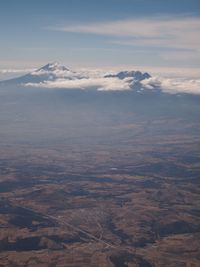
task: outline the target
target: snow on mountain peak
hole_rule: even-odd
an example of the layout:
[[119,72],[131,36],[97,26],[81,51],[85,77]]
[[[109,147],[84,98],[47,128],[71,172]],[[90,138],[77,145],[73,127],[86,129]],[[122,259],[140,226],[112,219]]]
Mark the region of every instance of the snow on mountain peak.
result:
[[[151,76],[147,73],[145,73],[138,71],[123,71],[116,73],[109,73],[105,74],[101,73],[94,75],[88,71],[84,73],[84,71],[76,72],[69,69],[62,65],[57,62],[53,62],[47,64],[40,68],[34,71],[23,76],[6,81],[4,83],[20,84],[26,86],[42,87],[53,88],[67,88],[71,89],[73,88],[80,89],[105,91],[114,90],[112,91],[121,90],[132,90],[138,92],[143,92],[147,86],[143,81],[149,80]],[[157,90],[158,86],[150,85],[148,83],[148,91]]]
[[64,66],[61,65],[57,62],[51,62],[53,63],[49,63],[40,68],[38,71],[42,70],[47,71],[58,71],[56,70],[63,71],[69,71],[69,69]]
[[66,79],[79,79],[83,77],[78,73],[74,72],[62,65],[57,62],[53,62],[47,64],[31,73],[29,74],[33,76],[38,76],[47,81],[49,80]]
[[115,77],[120,79],[121,80],[125,79],[126,78],[132,78],[136,80],[137,81],[141,81],[145,79],[147,79],[151,77],[147,72],[143,73],[139,71],[122,71],[114,74],[110,74],[103,76],[106,78],[115,78]]

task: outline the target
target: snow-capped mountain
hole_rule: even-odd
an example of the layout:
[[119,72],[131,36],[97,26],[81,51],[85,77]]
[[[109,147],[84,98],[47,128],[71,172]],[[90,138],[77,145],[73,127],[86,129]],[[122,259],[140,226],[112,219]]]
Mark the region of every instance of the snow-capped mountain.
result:
[[130,89],[139,93],[144,92],[159,92],[161,91],[159,87],[155,84],[148,83],[148,89],[144,81],[148,80],[148,82],[150,78],[152,78],[150,74],[146,72],[136,71],[121,71],[121,72],[109,74],[104,75],[104,78],[109,78],[117,79],[123,82],[128,84],[129,88]]
[[27,87],[37,88],[52,88],[75,89],[89,91],[130,91],[134,93],[145,94],[159,93],[172,94],[200,94],[199,88],[200,80],[198,79],[174,78],[158,76],[151,76],[148,72],[135,71],[105,72],[102,70],[93,70],[83,69],[80,71],[74,71],[56,62],[49,63],[38,69],[20,77],[2,81],[0,81],[0,86],[22,87],[29,88]]
[[137,81],[141,81],[145,79],[147,79],[151,77],[152,76],[145,72],[143,73],[139,71],[122,71],[120,72],[119,72],[115,74],[109,74],[104,76],[105,78],[109,78],[113,77],[114,79],[114,77],[118,78],[122,80],[126,78],[133,78]]
[[84,77],[80,74],[76,72],[72,71],[64,66],[63,66],[56,62],[52,62],[54,63],[49,63],[46,65],[35,71],[29,74],[32,76],[41,77],[39,78],[43,81],[47,81],[49,80],[53,81],[57,79],[71,79],[69,80],[75,79],[79,79]]
[[111,73],[103,75],[101,74],[93,76],[89,71],[87,75],[82,72],[76,72],[69,69],[63,66],[56,62],[52,62],[54,63],[49,63],[38,69],[34,71],[20,77],[1,82],[1,84],[8,85],[15,85],[36,87],[57,88],[77,89],[86,90],[112,91],[120,91],[129,90],[141,93],[141,92],[150,91],[150,92],[159,91],[159,88],[153,85],[147,88],[145,87],[143,82],[151,78],[150,74],[137,71],[123,71],[116,73]]
[[33,84],[37,84],[49,81],[55,81],[59,79],[65,79],[69,80],[76,79],[80,79],[84,77],[80,74],[70,70],[64,66],[63,66],[56,62],[52,62],[54,63],[49,63],[38,69],[32,72],[17,78],[12,79],[1,82],[1,83],[8,84],[16,84],[25,85],[30,83]]

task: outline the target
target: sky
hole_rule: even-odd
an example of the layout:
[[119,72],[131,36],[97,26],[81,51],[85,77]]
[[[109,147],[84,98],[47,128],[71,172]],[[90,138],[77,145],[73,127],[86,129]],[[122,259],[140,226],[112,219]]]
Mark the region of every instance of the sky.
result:
[[42,66],[48,62],[58,61],[70,68],[131,68],[138,67],[149,70],[164,70],[173,73],[173,70],[186,70],[190,72],[198,72],[200,68],[200,0],[76,0],[0,0],[0,31],[1,35],[0,48],[0,75],[12,72],[16,76],[19,71],[24,71]]

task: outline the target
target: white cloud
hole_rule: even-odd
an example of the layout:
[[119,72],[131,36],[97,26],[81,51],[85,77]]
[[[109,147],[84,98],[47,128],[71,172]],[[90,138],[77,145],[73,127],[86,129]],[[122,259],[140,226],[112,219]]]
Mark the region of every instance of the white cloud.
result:
[[31,75],[38,76],[43,76],[48,75],[46,76],[52,75],[56,76],[56,77],[61,79],[64,78],[73,79],[82,78],[84,77],[80,74],[69,70],[64,70],[56,69],[52,71],[41,69],[39,70],[38,70],[31,72]]
[[171,78],[175,78],[179,77],[190,79],[198,79],[199,77],[200,69],[198,68],[187,68],[175,67],[169,66],[171,67],[155,66],[129,65],[125,65],[105,66],[106,67],[98,68],[77,68],[76,71],[77,72],[82,74],[82,76],[90,77],[94,77],[99,78],[97,77],[102,77],[107,74],[114,74],[119,72],[123,70],[131,71],[134,70],[139,70],[142,72],[148,72],[152,76],[156,76]]
[[165,79],[161,81],[161,86],[165,92],[171,92],[175,91],[181,93],[179,92],[185,93],[200,94],[200,79],[198,80],[190,79],[192,80],[178,79]]
[[156,77],[152,77],[152,78],[144,80],[141,82],[144,87],[145,88],[150,89],[154,86],[160,87],[162,91],[173,94],[176,93],[185,93],[196,94],[200,94],[200,79],[196,79],[176,78],[170,78]]
[[[69,80],[60,78],[54,81],[47,81],[39,83],[27,83],[26,86],[29,86],[45,88],[55,88],[75,89],[88,90],[109,91],[123,91],[132,90],[130,85],[134,84],[134,80],[131,78],[126,78],[122,80],[115,78],[106,78],[102,77],[102,72],[100,72],[98,77],[98,72],[96,71],[94,76],[90,76],[89,78],[75,79]],[[155,87],[160,88],[163,92],[172,93],[170,94],[183,93],[200,94],[200,79],[180,78],[175,77],[171,78],[164,77],[158,76],[154,76],[150,78],[141,81],[141,88],[145,89],[150,90],[154,89]]]
[[115,90],[113,91],[122,90],[130,90],[129,84],[130,78],[128,79],[121,80],[117,78],[109,78],[97,77],[95,78],[87,78],[70,80],[64,79],[58,79],[54,81],[48,81],[41,83],[29,83],[25,85],[27,86],[31,86],[49,88],[56,88],[81,89],[85,90],[94,88],[100,91],[110,91]]
[[66,32],[89,33],[89,34],[106,35],[119,38],[111,41],[111,42],[125,45],[144,46],[161,47],[181,49],[200,51],[200,38],[198,37],[200,33],[200,18],[192,17],[177,17],[173,16],[159,17],[139,18],[126,20],[112,21],[96,23],[76,25],[68,25],[64,27],[56,28],[52,28],[50,29],[58,30]]

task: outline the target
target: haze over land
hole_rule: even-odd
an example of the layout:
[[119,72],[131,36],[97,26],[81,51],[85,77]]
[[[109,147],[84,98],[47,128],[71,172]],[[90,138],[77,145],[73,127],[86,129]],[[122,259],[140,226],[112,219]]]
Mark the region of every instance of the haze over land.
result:
[[[199,267],[199,204],[200,140],[199,136],[200,128],[200,96],[195,94],[167,93],[156,87],[152,88],[144,87],[143,82],[150,79],[149,75],[141,72],[123,72],[92,78],[79,73],[75,73],[59,65],[50,64],[19,78],[2,82],[0,86],[0,175],[0,220],[1,224],[0,237],[0,260],[3,266],[98,266],[102,263],[106,266],[135,266],[139,267],[166,266],[174,267],[178,265]],[[125,91],[120,84],[119,88],[109,87],[111,83],[121,81],[124,85],[124,78],[128,87]],[[104,80],[109,80],[106,84],[107,90],[98,89],[105,85]],[[49,85],[59,82],[59,87]],[[72,87],[70,82],[75,82],[76,86]],[[64,87],[60,86],[62,80]]]
[[0,5],[0,28],[1,32],[0,53],[0,267],[7,267],[145,267],[200,267],[200,262],[200,121],[200,49],[200,0],[122,0],[85,0],[53,1],[49,0],[21,1],[1,0]]

